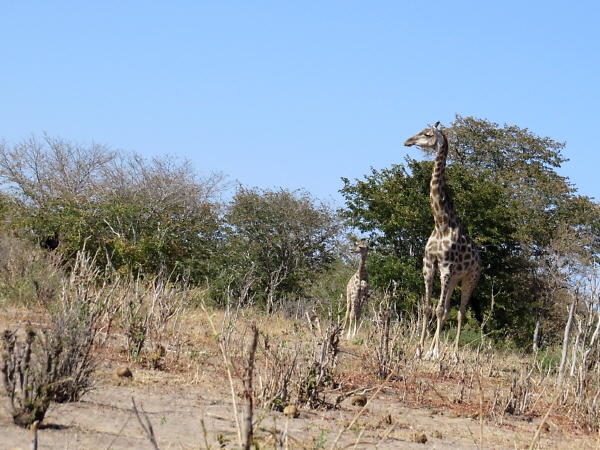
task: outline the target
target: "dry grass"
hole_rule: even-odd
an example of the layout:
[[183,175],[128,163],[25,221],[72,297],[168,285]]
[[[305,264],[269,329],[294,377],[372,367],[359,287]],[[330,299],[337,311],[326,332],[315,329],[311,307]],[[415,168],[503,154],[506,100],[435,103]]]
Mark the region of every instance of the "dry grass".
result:
[[[402,327],[393,347],[400,352],[393,354],[396,364],[383,382],[377,375],[373,363],[363,356],[371,344],[372,353],[379,342],[369,338],[381,331],[377,322],[365,321],[358,341],[337,343],[337,364],[325,365],[327,352],[328,328],[336,324],[336,320],[307,318],[302,321],[292,321],[280,315],[268,316],[257,310],[246,308],[235,310],[210,310],[207,315],[204,311],[184,309],[179,317],[181,332],[178,361],[161,369],[178,374],[170,382],[178,384],[204,384],[207,372],[227,383],[227,368],[231,371],[233,394],[236,398],[244,391],[243,378],[248,346],[252,336],[250,324],[255,322],[259,335],[253,368],[254,372],[253,394],[256,404],[254,421],[256,442],[265,442],[268,428],[269,442],[281,442],[285,429],[283,421],[276,429],[265,427],[263,418],[267,409],[281,410],[288,405],[298,405],[301,411],[320,410],[331,408],[349,409],[350,397],[363,394],[368,399],[385,392],[394,392],[395,401],[409,407],[426,407],[432,411],[443,411],[446,416],[472,418],[479,424],[472,429],[473,442],[478,446],[487,447],[486,427],[506,427],[517,417],[525,421],[540,420],[547,413],[546,426],[587,433],[596,429],[584,422],[585,417],[574,415],[572,396],[552,404],[556,397],[553,391],[554,373],[538,362],[539,357],[495,350],[491,348],[461,348],[458,360],[424,361],[413,358],[416,341],[415,335],[405,331],[415,329],[412,323],[392,322],[391,327]],[[381,439],[414,439],[416,431],[402,431],[403,425],[395,419],[384,419],[376,424],[363,419],[364,412],[357,408],[354,420],[336,429],[347,439],[357,433],[355,439],[364,441],[364,429],[382,428]],[[102,352],[117,361],[128,361],[126,339],[118,319],[114,319],[109,347]],[[310,369],[316,363],[325,366],[326,382],[316,383],[315,371]],[[319,401],[311,404],[303,393],[310,380]],[[318,442],[304,443],[288,443],[290,448],[310,448]],[[155,370],[156,375],[147,380],[148,387],[153,386],[160,372]],[[148,367],[144,361],[136,361],[134,367]],[[220,343],[224,343],[226,363],[221,354]],[[320,448],[329,448],[334,439],[332,434],[327,445]],[[215,331],[210,327],[210,320],[215,324]],[[135,383],[145,383],[142,376]],[[529,448],[529,440],[521,446]],[[214,442],[211,448],[219,448]]]
[[[15,326],[6,336],[4,361],[19,360],[24,361],[28,352],[26,323],[34,318],[46,330],[59,330],[60,335],[74,328],[68,317],[81,317],[82,312],[93,313],[76,340],[87,351],[71,360],[70,366],[82,376],[64,375],[78,380],[75,385],[85,390],[94,365],[91,349],[107,358],[141,367],[177,374],[179,383],[198,384],[205,382],[205,369],[209,367],[224,380],[230,379],[232,403],[244,389],[243,379],[248,380],[247,350],[254,335],[251,324],[255,324],[258,336],[252,367],[253,377],[252,392],[255,431],[260,430],[264,410],[282,411],[289,406],[314,411],[339,409],[349,397],[364,396],[369,399],[376,393],[389,389],[396,393],[396,401],[411,407],[426,407],[462,417],[472,417],[478,421],[479,431],[473,432],[473,443],[485,448],[485,426],[503,427],[509,418],[543,419],[543,423],[585,433],[597,433],[600,390],[599,355],[595,347],[600,333],[598,309],[592,306],[578,315],[577,337],[570,346],[569,363],[561,387],[556,389],[556,369],[543,355],[527,354],[495,349],[490,344],[461,347],[457,359],[446,357],[433,362],[414,358],[418,340],[415,322],[397,317],[393,309],[394,291],[373,301],[375,305],[362,324],[358,337],[351,342],[340,340],[340,319],[327,311],[316,311],[290,319],[283,312],[270,315],[251,307],[202,310],[188,307],[190,297],[202,297],[202,291],[190,292],[185,285],[160,277],[151,280],[123,279],[101,280],[88,259],[82,258],[67,276],[61,274],[61,288],[25,301],[21,295],[16,297],[15,304],[23,306],[37,301],[35,313],[25,310],[26,320],[9,320]],[[4,388],[14,399],[28,389],[9,382]],[[348,430],[359,425],[362,414],[359,409],[355,419],[342,429]],[[451,355],[453,348],[443,341],[441,355]],[[46,273],[54,281],[61,268],[55,267]],[[385,440],[394,435],[392,423],[387,423]],[[14,278],[16,270],[0,267],[0,271]],[[65,395],[65,400],[76,400],[78,393]],[[272,438],[281,441],[282,435],[275,433]],[[532,444],[540,438],[532,435]],[[45,372],[54,371],[50,365]]]
[[[340,407],[342,401],[355,394],[372,394],[385,385],[396,391],[403,404],[414,407],[428,407],[433,410],[442,410],[457,417],[472,417],[478,421],[479,429],[474,431],[473,438],[477,446],[485,447],[485,427],[501,427],[516,417],[527,421],[544,419],[541,427],[555,426],[581,433],[589,433],[598,431],[598,422],[590,419],[588,409],[581,414],[577,408],[576,397],[564,390],[557,392],[553,389],[556,379],[555,367],[544,365],[542,355],[495,350],[491,347],[461,348],[457,360],[448,358],[437,361],[425,361],[412,358],[417,342],[414,323],[395,322],[383,326],[379,315],[374,315],[375,320],[363,323],[363,332],[356,341],[339,343],[337,363],[331,366],[326,383],[318,384],[319,402],[310,403],[302,393],[302,386],[315,374],[310,369],[324,349],[325,325],[315,325],[315,318],[307,318],[304,322],[288,320],[281,316],[266,316],[259,312],[247,309],[237,312],[237,319],[232,321],[231,312],[212,311],[213,320],[227,325],[222,328],[228,333],[229,351],[232,357],[233,379],[237,390],[241,389],[239,370],[244,346],[247,342],[247,325],[251,320],[256,323],[261,335],[254,368],[258,382],[255,387],[256,400],[261,407],[281,410],[288,404],[298,404],[305,408],[317,408]],[[392,342],[387,359],[376,356],[382,342],[372,336],[380,336],[389,330]],[[381,361],[389,361],[394,357],[395,366],[388,370],[387,380],[381,382]],[[215,351],[215,340],[205,334],[197,333],[202,345]],[[593,382],[587,388],[586,398],[593,399],[598,397],[599,385]],[[452,347],[445,342],[442,354],[452,355]],[[577,379],[565,380],[565,386],[573,386]],[[316,330],[320,330],[319,339],[315,339]],[[539,439],[539,431],[530,439]]]

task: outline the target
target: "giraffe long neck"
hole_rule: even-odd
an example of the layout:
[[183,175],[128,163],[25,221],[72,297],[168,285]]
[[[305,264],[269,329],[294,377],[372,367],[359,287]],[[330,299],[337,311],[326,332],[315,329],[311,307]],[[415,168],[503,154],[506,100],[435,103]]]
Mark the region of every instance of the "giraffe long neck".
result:
[[357,275],[358,273],[360,280],[364,280],[368,278],[368,276],[366,268],[366,255],[362,254],[361,253],[361,257],[359,267],[357,271]]
[[442,142],[438,141],[435,161],[430,186],[430,200],[435,222],[436,229],[442,231],[449,227],[451,221],[456,215],[453,204],[446,190],[445,177],[445,173],[448,150],[448,142],[445,135],[442,134],[443,138]]

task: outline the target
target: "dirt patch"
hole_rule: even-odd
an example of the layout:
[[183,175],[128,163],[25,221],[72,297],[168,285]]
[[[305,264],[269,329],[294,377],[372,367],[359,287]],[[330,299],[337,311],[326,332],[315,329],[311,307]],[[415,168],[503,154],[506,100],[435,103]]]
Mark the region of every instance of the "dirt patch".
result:
[[[152,448],[133,413],[131,398],[148,414],[161,449],[176,448],[191,449],[210,448],[238,448],[235,418],[226,378],[216,378],[211,370],[201,372],[199,378],[191,383],[177,376],[155,371],[135,370],[131,381],[116,378],[116,368],[105,366],[96,389],[79,402],[52,406],[39,433],[39,449],[115,449]],[[372,401],[353,427],[342,434],[338,441],[338,448],[352,448],[357,441],[359,448],[372,448],[378,444],[381,449],[398,448],[478,449],[482,429],[484,448],[501,449],[528,448],[541,420],[506,419],[500,426],[485,419],[482,427],[478,417],[449,409],[409,406],[398,400],[403,394],[394,386],[384,389]],[[320,411],[300,410],[299,418],[289,418],[282,413],[257,410],[258,421],[256,439],[261,448],[277,448],[278,442],[287,440],[289,448],[330,448],[342,428],[349,425],[360,409],[347,398],[338,410]],[[569,433],[551,422],[543,429],[539,448],[552,449],[579,448],[595,448],[595,440],[590,436]],[[29,432],[14,426],[5,410],[0,416],[1,449],[29,448]]]
[[[444,377],[432,366],[423,365],[416,369],[401,371],[372,398],[380,382],[360,369],[360,347],[345,342],[340,358],[340,385],[332,389],[332,397],[364,386],[366,392],[346,397],[337,409],[321,410],[299,409],[298,418],[280,412],[255,409],[255,439],[261,448],[278,448],[282,441],[285,448],[328,449],[336,442],[336,448],[427,449],[478,449],[481,443],[485,449],[527,449],[542,421],[543,408],[527,416],[492,417],[489,413],[497,383],[503,383],[502,379],[489,378],[483,381],[481,392],[472,386],[467,389],[458,369]],[[117,377],[117,370],[127,363],[124,352],[118,352],[118,334],[111,352],[102,355],[104,361],[97,375],[96,388],[78,402],[52,405],[38,434],[40,449],[151,449],[152,446],[133,413],[132,398],[151,420],[160,449],[239,448],[236,423],[229,382],[216,346],[197,316],[194,328],[191,324],[187,343],[197,357],[169,373],[130,365],[132,377]],[[552,414],[541,432],[536,449],[596,449],[596,436],[575,427],[564,414],[559,411]],[[5,408],[0,408],[0,449],[30,449],[30,432],[14,426]],[[364,402],[355,400],[359,394],[370,400],[364,411],[352,425]],[[14,324],[14,318],[24,319],[23,314],[7,315],[3,317]],[[241,384],[236,384],[236,401],[241,404]]]

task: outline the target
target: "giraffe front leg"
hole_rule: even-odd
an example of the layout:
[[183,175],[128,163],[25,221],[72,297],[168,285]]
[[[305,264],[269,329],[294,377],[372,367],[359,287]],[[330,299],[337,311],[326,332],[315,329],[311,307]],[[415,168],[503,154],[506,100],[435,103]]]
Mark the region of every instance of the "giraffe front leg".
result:
[[436,329],[430,348],[426,355],[426,359],[439,359],[440,351],[439,352],[440,342],[440,336],[447,314],[445,310],[445,304],[441,296],[436,309],[436,314],[437,322]]
[[440,276],[442,288],[440,298],[436,309],[437,323],[436,332],[429,351],[428,351],[427,356],[437,360],[440,355],[440,335],[448,317],[450,309],[450,301],[452,292],[456,285],[456,281],[452,280],[452,269],[451,265],[449,265],[440,268]]
[[425,285],[425,297],[423,303],[423,308],[420,338],[416,354],[417,358],[421,358],[423,352],[426,334],[427,334],[427,329],[431,312],[432,293],[435,270],[434,264],[425,257],[424,262],[423,270]]
[[353,298],[353,294],[350,284],[347,290],[347,302],[346,313],[344,319],[344,329],[348,330],[346,337],[348,341],[350,338],[352,326],[353,308],[354,301]]

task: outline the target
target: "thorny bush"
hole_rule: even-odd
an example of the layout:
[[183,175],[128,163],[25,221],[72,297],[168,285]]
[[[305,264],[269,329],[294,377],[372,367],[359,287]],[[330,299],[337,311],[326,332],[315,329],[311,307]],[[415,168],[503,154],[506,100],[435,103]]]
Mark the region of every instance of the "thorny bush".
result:
[[98,286],[95,283],[97,273],[91,258],[81,251],[77,257],[69,277],[64,279],[58,301],[51,305],[50,323],[29,324],[23,329],[4,330],[1,337],[1,351],[2,359],[0,364],[1,380],[8,397],[8,409],[17,425],[27,427],[37,420],[41,422],[51,402],[61,402],[76,401],[87,391],[92,388],[91,376],[96,367],[93,351],[100,328],[101,320],[111,299],[111,289],[107,284]]

